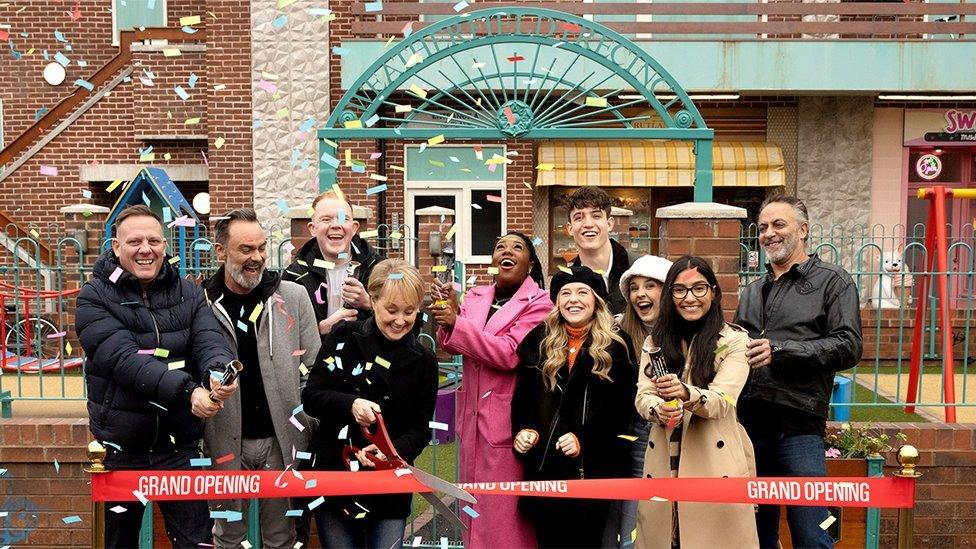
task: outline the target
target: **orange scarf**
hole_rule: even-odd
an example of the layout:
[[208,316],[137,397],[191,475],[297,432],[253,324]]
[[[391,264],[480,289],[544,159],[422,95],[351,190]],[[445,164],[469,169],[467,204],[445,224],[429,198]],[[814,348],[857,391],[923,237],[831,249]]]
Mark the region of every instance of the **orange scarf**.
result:
[[569,337],[568,346],[568,353],[567,358],[568,366],[570,373],[575,363],[577,356],[580,354],[581,348],[589,332],[589,325],[577,328],[566,325],[565,328]]

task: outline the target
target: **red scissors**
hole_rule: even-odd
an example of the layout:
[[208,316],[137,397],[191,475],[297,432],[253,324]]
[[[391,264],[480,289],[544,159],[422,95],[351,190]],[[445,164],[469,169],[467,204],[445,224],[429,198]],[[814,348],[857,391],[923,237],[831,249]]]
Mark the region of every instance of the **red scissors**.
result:
[[[367,441],[374,445],[384,457],[373,455],[369,456],[376,470],[385,470],[408,469],[420,483],[437,492],[441,492],[470,503],[476,503],[476,498],[469,493],[453,484],[410,465],[398,454],[392,443],[381,412],[374,412],[376,419],[376,431],[372,431],[369,426],[360,426],[363,434]],[[419,494],[426,499],[432,506],[453,524],[463,528],[463,524],[455,513],[432,492],[423,492]],[[362,449],[352,445],[348,445],[343,448],[343,460],[348,468],[352,460]]]

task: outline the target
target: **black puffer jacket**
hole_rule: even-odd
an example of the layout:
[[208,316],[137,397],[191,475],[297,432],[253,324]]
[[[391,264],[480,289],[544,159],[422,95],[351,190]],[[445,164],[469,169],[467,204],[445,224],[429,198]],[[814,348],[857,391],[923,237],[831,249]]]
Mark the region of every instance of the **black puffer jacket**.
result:
[[[96,261],[93,278],[83,286],[77,298],[76,331],[87,358],[85,371],[91,432],[96,439],[117,444],[126,452],[143,452],[175,443],[179,445],[196,442],[203,436],[202,420],[191,414],[189,397],[195,387],[205,385],[210,369],[220,369],[236,357],[227,343],[200,287],[179,277],[178,273],[167,261],[148,289],[143,290],[138,279],[125,270],[114,284],[109,278],[120,264],[111,249]],[[139,351],[162,349],[154,354],[143,354]]]
[[[750,418],[752,405],[757,401],[770,403],[825,420],[828,416],[828,405],[835,373],[855,366],[860,359],[862,351],[862,338],[858,291],[850,275],[840,267],[821,261],[814,253],[803,263],[795,266],[774,281],[768,266],[765,277],[751,283],[741,294],[734,322],[747,330],[751,338],[769,340],[772,351],[772,362],[768,367],[753,369],[749,381],[740,398],[739,415],[744,424],[749,424],[753,419],[767,421],[771,418]],[[764,300],[763,293],[768,284],[768,295]]]
[[[282,273],[282,280],[295,282],[304,286],[309,293],[315,313],[317,322],[328,318],[327,303],[319,303],[315,298],[315,293],[323,282],[328,284],[328,276],[324,269],[314,266],[315,260],[323,258],[316,239],[312,238],[302,246],[296,256],[296,260]],[[370,248],[366,241],[362,239],[357,235],[352,238],[352,260],[361,264],[356,272],[356,278],[366,287],[373,267],[384,258]],[[358,320],[362,320],[371,316],[373,312],[366,310],[359,310]]]

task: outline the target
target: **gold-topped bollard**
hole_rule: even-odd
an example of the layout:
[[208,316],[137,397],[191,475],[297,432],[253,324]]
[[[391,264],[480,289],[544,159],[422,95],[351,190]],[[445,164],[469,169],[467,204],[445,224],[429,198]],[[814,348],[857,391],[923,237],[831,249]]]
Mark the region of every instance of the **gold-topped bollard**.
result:
[[[895,476],[906,478],[918,478],[922,475],[915,470],[920,458],[917,448],[911,445],[905,445],[899,448],[897,455],[897,460],[902,469],[894,473]],[[914,508],[903,508],[898,510],[898,538],[897,545],[899,549],[908,549],[912,547],[914,514]]]
[[[92,547],[95,549],[104,549],[105,545],[105,503],[92,500]],[[87,456],[91,464],[83,470],[93,474],[99,474],[108,472],[104,465],[104,460],[107,454],[106,448],[97,441],[91,441],[88,446],[87,451]]]

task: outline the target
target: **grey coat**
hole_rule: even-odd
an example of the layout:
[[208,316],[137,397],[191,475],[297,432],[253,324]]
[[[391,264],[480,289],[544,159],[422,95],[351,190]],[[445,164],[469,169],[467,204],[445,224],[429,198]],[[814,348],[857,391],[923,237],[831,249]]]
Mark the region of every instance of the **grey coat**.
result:
[[[301,391],[307,375],[302,375],[302,362],[308,367],[318,354],[321,338],[310,299],[305,289],[296,283],[279,280],[276,274],[266,272],[262,287],[266,288],[263,309],[258,323],[257,340],[258,360],[276,437],[281,449],[283,462],[286,466],[296,461],[293,453],[306,450],[316,422],[302,411],[294,415],[305,429],[300,431],[288,420],[301,402]],[[240,390],[224,403],[224,410],[206,421],[204,435],[205,451],[213,460],[232,453],[234,458],[219,465],[214,462],[214,469],[241,470],[241,411]],[[223,292],[223,267],[207,282],[208,300],[232,347],[237,350],[235,330],[214,289]],[[295,356],[296,350],[305,350],[301,355]]]

